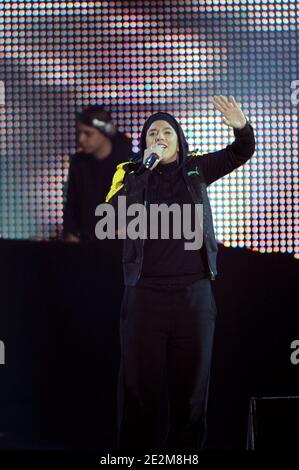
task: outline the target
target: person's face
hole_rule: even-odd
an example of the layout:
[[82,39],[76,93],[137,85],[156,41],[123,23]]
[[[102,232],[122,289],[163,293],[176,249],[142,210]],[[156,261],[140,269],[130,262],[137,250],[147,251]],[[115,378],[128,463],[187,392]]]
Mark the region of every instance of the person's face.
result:
[[96,154],[102,148],[106,141],[107,137],[92,126],[87,125],[80,123],[78,125],[79,143],[81,148],[85,153],[92,154]]
[[165,146],[165,149],[163,153],[163,158],[161,163],[168,163],[176,161],[179,149],[178,137],[174,129],[167,121],[162,120],[158,120],[153,122],[147,131],[146,136],[146,147],[156,144]]

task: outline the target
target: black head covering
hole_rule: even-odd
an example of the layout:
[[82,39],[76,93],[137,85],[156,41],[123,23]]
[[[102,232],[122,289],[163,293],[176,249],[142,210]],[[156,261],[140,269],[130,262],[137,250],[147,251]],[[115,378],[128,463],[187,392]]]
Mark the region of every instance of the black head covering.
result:
[[179,145],[179,160],[178,164],[182,163],[188,151],[188,145],[185,136],[181,127],[177,120],[173,116],[168,113],[164,112],[159,112],[150,116],[146,121],[144,125],[141,133],[140,142],[140,154],[143,155],[143,153],[146,148],[146,135],[147,131],[154,121],[159,120],[163,120],[168,122],[174,129],[178,137]]

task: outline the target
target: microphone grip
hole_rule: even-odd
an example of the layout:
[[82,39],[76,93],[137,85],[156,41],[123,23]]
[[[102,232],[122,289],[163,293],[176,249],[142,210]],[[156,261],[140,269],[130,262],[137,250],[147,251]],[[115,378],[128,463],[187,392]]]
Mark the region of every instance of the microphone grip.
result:
[[144,164],[146,167],[147,168],[151,168],[157,159],[159,158],[157,154],[153,153],[151,153],[147,158]]

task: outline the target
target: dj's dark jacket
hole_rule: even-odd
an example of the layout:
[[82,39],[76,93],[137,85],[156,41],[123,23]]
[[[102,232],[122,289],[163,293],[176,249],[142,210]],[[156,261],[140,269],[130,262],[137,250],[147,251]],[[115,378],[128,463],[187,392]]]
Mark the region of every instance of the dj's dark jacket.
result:
[[[200,154],[196,151],[188,152],[188,147],[182,130],[176,120],[179,130],[178,134],[180,145],[180,157],[181,175],[184,180],[194,204],[203,204],[203,245],[201,249],[205,250],[205,259],[207,260],[208,270],[207,276],[213,281],[217,274],[216,258],[218,249],[214,231],[211,208],[206,188],[211,184],[239,167],[248,161],[255,152],[255,141],[253,128],[249,122],[241,129],[233,129],[235,138],[234,142],[221,150],[205,154]],[[128,161],[118,165],[115,172],[110,190],[106,197],[106,202],[110,203],[117,209],[118,196],[126,196],[126,207],[133,203],[139,203],[147,206],[148,184],[151,171],[156,172],[160,164],[153,170],[147,169],[141,161]],[[139,280],[142,270],[144,251],[144,239],[133,240],[128,237],[124,239],[123,258],[124,279],[126,285],[135,286]],[[143,135],[140,148],[142,156],[145,146],[145,136]]]
[[106,159],[100,160],[90,154],[79,152],[71,156],[67,183],[65,187],[65,199],[63,215],[63,220],[64,236],[69,233],[79,237],[81,241],[96,241],[95,228],[97,220],[95,213],[95,209],[100,203],[104,203],[115,169],[117,165],[128,160],[133,156],[132,147],[132,140],[119,131],[112,140],[112,152]]

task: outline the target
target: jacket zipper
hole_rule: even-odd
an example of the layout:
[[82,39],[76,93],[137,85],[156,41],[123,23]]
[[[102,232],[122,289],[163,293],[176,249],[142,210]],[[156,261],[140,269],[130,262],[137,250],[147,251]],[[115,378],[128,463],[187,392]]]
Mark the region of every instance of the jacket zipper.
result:
[[[139,280],[141,275],[143,263],[144,249],[145,238],[143,236],[142,243],[142,257],[140,265],[140,267],[138,275],[136,282],[136,284]],[[147,185],[144,191],[144,201],[145,211],[147,211],[148,202],[147,199]],[[147,214],[145,214],[146,219],[147,218]]]
[[[193,195],[193,190],[190,186],[186,176],[185,174],[184,167],[183,169],[183,173],[185,182],[187,186],[187,188],[189,192],[194,203],[196,203],[195,200],[194,193]],[[208,257],[208,253],[207,255],[207,259],[209,271],[210,272],[210,276],[211,280],[215,280],[215,275],[211,268]]]

